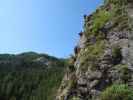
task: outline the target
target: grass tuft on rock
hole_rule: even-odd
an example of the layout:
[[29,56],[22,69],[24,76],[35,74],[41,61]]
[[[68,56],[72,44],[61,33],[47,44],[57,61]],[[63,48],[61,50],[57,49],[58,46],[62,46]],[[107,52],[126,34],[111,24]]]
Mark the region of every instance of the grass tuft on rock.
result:
[[128,85],[123,84],[119,85],[121,84],[115,84],[109,87],[104,91],[102,93],[100,97],[100,100],[133,100],[133,93],[132,89],[129,88]]

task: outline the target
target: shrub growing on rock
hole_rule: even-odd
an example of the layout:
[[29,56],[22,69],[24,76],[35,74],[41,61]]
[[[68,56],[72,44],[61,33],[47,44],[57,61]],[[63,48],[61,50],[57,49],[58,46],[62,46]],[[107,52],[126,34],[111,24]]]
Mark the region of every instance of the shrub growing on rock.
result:
[[73,97],[69,100],[80,100],[80,98],[78,97]]
[[119,75],[119,77],[124,84],[128,84],[127,83],[131,78],[131,72],[128,65],[126,64],[119,64],[114,66],[115,70],[119,71],[117,72]]
[[100,97],[100,100],[133,100],[133,92],[127,85],[123,84],[119,85],[121,84],[116,84],[112,85],[111,87],[109,87],[104,91],[102,93]]
[[94,15],[93,26],[92,24],[93,28],[92,32],[97,33],[98,30],[104,26],[106,22],[110,19],[110,15],[111,16],[109,12],[105,10],[100,10],[99,12]]
[[128,0],[104,0],[105,4],[107,3],[111,3],[119,5],[126,4],[127,4]]
[[112,50],[112,54],[114,61],[113,60],[114,64],[118,64],[121,60],[122,59],[121,48],[119,47],[114,47]]

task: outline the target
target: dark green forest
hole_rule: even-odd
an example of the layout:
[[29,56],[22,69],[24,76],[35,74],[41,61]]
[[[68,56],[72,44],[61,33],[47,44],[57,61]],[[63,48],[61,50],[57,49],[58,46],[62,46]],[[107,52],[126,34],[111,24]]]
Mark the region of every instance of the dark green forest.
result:
[[18,55],[5,54],[1,54],[0,57],[0,100],[53,100],[56,94],[55,94],[58,89],[59,86],[61,81],[64,74],[64,71],[66,64],[64,59],[58,59],[54,57],[50,56],[46,54],[39,54],[32,52],[26,52],[28,53],[16,54]]

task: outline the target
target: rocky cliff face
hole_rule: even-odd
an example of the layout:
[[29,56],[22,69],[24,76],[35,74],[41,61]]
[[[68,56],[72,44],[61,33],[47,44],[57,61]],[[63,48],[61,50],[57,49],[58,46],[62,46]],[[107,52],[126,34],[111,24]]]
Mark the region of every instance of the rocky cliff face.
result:
[[103,90],[113,84],[128,84],[132,89],[133,85],[133,1],[131,0],[105,0],[104,5],[98,8],[93,14],[89,15],[85,15],[84,18],[85,24],[84,22],[83,32],[79,32],[80,38],[80,40],[78,44],[74,49],[75,53],[73,57],[71,59],[71,63],[67,72],[63,80],[59,90],[58,93],[57,100],[99,100],[99,96]]

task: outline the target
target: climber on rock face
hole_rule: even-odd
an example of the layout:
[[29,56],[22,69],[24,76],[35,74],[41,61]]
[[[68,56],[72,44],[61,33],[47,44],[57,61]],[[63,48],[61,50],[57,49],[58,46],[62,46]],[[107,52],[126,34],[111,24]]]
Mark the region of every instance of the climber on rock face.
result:
[[77,54],[80,52],[80,49],[77,45],[74,49],[74,53]]
[[84,19],[86,19],[87,15],[84,15]]
[[81,31],[79,34],[80,38],[81,37],[83,36],[83,32]]

